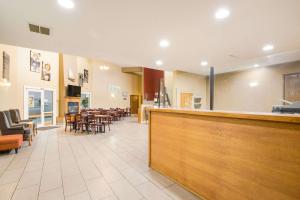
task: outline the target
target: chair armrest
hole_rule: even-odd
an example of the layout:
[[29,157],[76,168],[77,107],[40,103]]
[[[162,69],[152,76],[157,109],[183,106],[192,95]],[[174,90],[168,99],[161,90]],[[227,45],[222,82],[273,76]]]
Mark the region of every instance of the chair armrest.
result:
[[12,127],[10,128],[17,128],[22,129],[26,126],[23,124],[14,124],[10,126]]
[[6,130],[15,131],[24,131],[24,127],[22,126],[14,126],[9,128]]
[[19,129],[14,129],[16,130],[12,129],[8,129],[6,130],[2,130],[1,133],[3,135],[7,135],[22,134],[23,136],[24,131]]

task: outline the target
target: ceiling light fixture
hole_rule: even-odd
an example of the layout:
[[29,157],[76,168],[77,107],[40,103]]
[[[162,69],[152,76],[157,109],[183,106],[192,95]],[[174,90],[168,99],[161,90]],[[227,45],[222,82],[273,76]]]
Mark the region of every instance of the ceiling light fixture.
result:
[[231,12],[227,9],[225,8],[221,8],[217,10],[215,14],[215,18],[218,19],[224,19],[228,17],[229,17],[230,13]]
[[162,39],[164,40],[161,40],[159,44],[161,48],[167,48],[170,44],[168,40]]
[[73,6],[75,6],[73,1],[71,0],[57,0],[60,6],[61,6],[67,9],[71,9],[75,7]]
[[268,44],[264,46],[263,46],[262,50],[265,51],[270,51],[274,49],[274,46],[272,44]]
[[163,64],[164,63],[160,60],[157,60],[156,63],[157,66],[162,66]]
[[208,64],[208,62],[206,61],[202,61],[201,64],[201,66],[207,66]]

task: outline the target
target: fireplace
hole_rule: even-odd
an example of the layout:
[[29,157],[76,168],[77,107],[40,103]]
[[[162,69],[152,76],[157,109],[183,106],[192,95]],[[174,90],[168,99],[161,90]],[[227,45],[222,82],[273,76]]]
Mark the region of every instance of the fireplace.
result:
[[79,113],[79,102],[68,102],[68,113],[73,114]]

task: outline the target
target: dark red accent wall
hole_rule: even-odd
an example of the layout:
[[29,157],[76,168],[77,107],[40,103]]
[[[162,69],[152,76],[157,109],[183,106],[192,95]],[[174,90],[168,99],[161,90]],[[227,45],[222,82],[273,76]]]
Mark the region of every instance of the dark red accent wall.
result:
[[153,69],[148,68],[144,68],[144,98],[150,101],[154,100],[155,95],[156,94],[154,93],[159,91],[160,79],[163,78],[164,78],[164,71]]

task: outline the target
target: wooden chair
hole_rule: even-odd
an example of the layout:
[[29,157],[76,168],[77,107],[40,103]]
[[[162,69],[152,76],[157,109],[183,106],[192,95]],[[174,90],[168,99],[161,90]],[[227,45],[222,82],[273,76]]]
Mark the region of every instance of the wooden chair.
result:
[[[103,124],[99,121],[98,117],[97,119],[94,114],[89,114],[87,118],[88,118],[88,133],[89,131],[94,132],[92,131],[96,132],[94,133],[103,132]],[[104,128],[104,133],[105,131],[105,126]]]
[[75,117],[74,127],[75,129],[75,133],[79,130],[83,130],[83,128],[85,124],[83,118],[82,119],[81,114],[76,114]]
[[70,126],[70,133],[71,131],[74,127],[74,122],[72,118],[71,114],[65,114],[65,133],[66,131],[68,126]]

